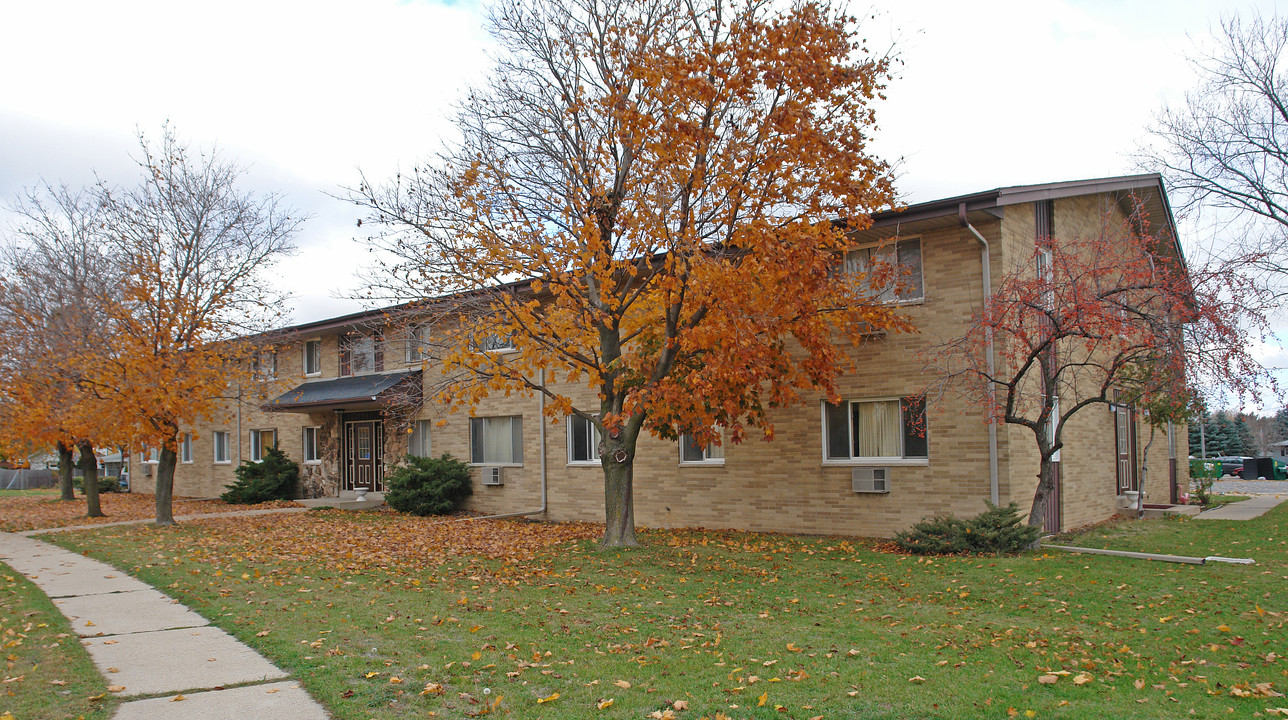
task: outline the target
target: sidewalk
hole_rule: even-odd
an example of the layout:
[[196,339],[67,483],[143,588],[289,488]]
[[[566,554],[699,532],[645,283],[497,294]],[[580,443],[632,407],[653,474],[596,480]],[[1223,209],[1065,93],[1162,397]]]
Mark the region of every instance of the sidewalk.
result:
[[1258,495],[1246,500],[1228,504],[1216,509],[1204,512],[1196,516],[1196,520],[1249,520],[1260,516],[1285,501],[1286,497],[1271,495]]
[[121,704],[113,720],[241,720],[245,718],[272,718],[282,720],[326,720],[330,715],[284,672],[226,632],[210,626],[207,620],[155,589],[106,564],[18,534],[0,533],[0,559],[35,583],[69,619],[94,662],[120,697],[139,697]]

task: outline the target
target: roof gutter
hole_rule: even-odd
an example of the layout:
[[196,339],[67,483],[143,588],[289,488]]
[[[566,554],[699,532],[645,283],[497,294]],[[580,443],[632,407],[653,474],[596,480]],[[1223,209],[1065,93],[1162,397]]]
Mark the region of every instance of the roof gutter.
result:
[[[984,237],[969,221],[967,215],[967,202],[961,202],[958,206],[958,218],[962,226],[974,235],[981,244],[981,257],[984,310],[989,308],[991,297],[991,258],[990,245]],[[1000,505],[999,463],[997,423],[989,421],[987,427],[988,435],[990,482],[990,498],[993,505]],[[986,365],[989,378],[988,388],[990,409],[996,406],[996,390],[992,383],[992,379],[995,375],[994,344],[992,328],[986,326]]]

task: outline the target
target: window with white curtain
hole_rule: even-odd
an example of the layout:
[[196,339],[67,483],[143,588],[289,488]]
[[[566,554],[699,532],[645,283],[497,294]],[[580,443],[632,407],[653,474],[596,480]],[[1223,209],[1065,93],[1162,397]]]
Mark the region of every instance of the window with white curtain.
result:
[[180,463],[189,464],[193,463],[193,450],[192,435],[189,433],[184,433],[180,445]]
[[523,464],[522,433],[522,416],[503,416],[501,417],[476,417],[470,419],[471,437],[471,464]]
[[928,440],[924,397],[908,396],[900,398],[854,401],[846,401],[835,405],[824,402],[825,459],[830,460],[895,460],[928,458]]
[[431,428],[433,420],[418,420],[413,423],[409,439],[409,443],[408,454],[420,457],[431,457]]
[[302,430],[302,455],[305,463],[315,463],[320,462],[318,435],[321,428],[314,426],[312,427],[304,427]]

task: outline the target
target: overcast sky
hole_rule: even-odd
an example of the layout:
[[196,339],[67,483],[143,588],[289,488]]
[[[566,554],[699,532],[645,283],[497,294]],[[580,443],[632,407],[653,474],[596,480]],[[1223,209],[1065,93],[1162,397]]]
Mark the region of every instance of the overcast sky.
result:
[[[10,201],[21,188],[46,180],[86,185],[96,171],[107,180],[130,178],[135,128],[156,134],[167,118],[194,145],[218,144],[227,155],[249,166],[248,186],[283,193],[290,204],[313,216],[297,240],[302,252],[276,268],[280,284],[294,294],[294,322],[304,322],[355,310],[353,269],[364,264],[366,251],[353,241],[358,211],[331,196],[356,183],[359,168],[376,180],[431,154],[452,131],[446,120],[463,89],[486,73],[488,44],[481,2],[225,0],[217,3],[127,0],[0,0],[0,200]],[[910,203],[1009,185],[1100,177],[1137,171],[1130,157],[1154,111],[1194,83],[1184,55],[1228,12],[1256,7],[1273,11],[1274,2],[1199,2],[1140,0],[877,0],[863,30],[874,48],[894,47],[903,63],[879,112],[878,153],[890,160],[902,158],[899,188]],[[850,10],[858,15],[870,5],[857,1]]]

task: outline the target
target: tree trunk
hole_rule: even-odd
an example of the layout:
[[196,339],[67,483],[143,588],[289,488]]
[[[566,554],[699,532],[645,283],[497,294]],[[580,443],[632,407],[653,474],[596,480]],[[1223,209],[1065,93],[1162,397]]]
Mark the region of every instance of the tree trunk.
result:
[[1137,515],[1138,519],[1143,518],[1144,510],[1145,483],[1148,470],[1148,452],[1155,438],[1155,427],[1151,422],[1149,439],[1142,451],[1141,460],[1141,469],[1138,481],[1138,502]]
[[80,441],[77,445],[80,455],[79,466],[82,472],[83,486],[87,504],[87,517],[106,517],[101,509],[99,496],[97,463],[92,444],[88,441]]
[[57,442],[59,486],[60,490],[60,500],[69,501],[75,501],[73,477],[73,467],[74,461],[72,448],[67,446],[63,441]]
[[156,507],[155,516],[155,524],[160,525],[175,525],[172,509],[173,483],[177,459],[177,455],[173,442],[167,442],[160,451],[159,461],[156,469],[155,498]]
[[1036,527],[1044,527],[1045,510],[1049,496],[1053,488],[1053,470],[1051,461],[1048,457],[1041,460],[1038,478],[1039,480],[1026,524]]
[[601,444],[600,456],[605,480],[605,507],[606,529],[600,544],[601,548],[622,547],[635,547],[639,545],[635,532],[633,508],[633,466],[638,432],[620,429],[616,438],[612,437],[610,432]]

